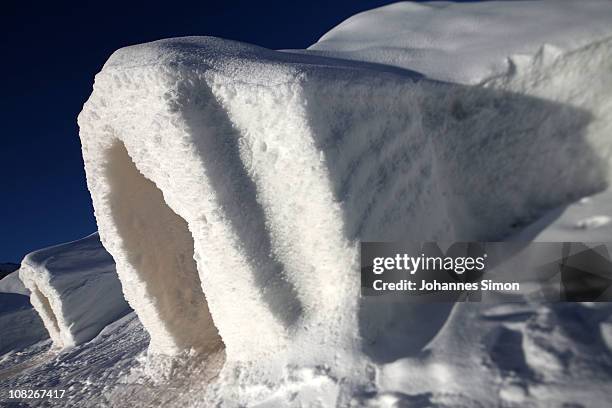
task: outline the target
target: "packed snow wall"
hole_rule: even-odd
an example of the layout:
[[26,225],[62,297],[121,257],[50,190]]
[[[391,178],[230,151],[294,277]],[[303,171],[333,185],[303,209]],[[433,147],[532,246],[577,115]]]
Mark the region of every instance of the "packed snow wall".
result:
[[39,250],[26,255],[22,262],[19,272],[19,277],[30,293],[30,302],[39,315],[52,340],[55,347],[62,348],[71,347],[91,340],[107,325],[127,313],[130,309],[123,296],[120,283],[116,273],[113,260],[101,243],[97,232],[80,240]]
[[[586,102],[581,105],[512,91],[510,85],[474,87],[428,80],[412,72],[381,65],[275,51],[211,37],[187,37],[122,48],[111,57],[96,78],[94,90],[79,117],[85,167],[102,241],[114,258],[125,295],[151,336],[151,351],[172,355],[191,348],[202,350],[225,346],[228,361],[313,364],[357,357],[364,344],[394,333],[386,325],[407,308],[375,305],[359,299],[358,240],[481,240],[502,238],[546,209],[603,189],[608,184],[610,138],[600,132],[609,128]],[[610,82],[609,61],[602,57],[581,73]],[[576,101],[595,90],[586,82],[571,91]],[[610,94],[595,91],[595,97],[609,115]],[[610,41],[599,52],[610,53]]]

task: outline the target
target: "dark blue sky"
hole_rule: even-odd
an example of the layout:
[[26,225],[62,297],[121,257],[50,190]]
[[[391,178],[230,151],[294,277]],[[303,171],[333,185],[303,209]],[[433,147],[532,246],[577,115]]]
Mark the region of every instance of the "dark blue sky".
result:
[[96,230],[91,202],[85,181],[76,118],[91,91],[94,77],[110,54],[119,47],[170,37],[189,35],[210,35],[247,42],[274,49],[307,47],[332,27],[355,13],[393,2],[377,0],[241,1],[237,0],[184,2],[167,0],[161,3],[149,2],[125,2],[100,1],[88,3],[45,2],[40,4],[22,1],[5,3],[0,11],[2,90],[0,101],[2,131],[0,143],[0,261],[18,261],[27,253],[33,250],[79,238]]

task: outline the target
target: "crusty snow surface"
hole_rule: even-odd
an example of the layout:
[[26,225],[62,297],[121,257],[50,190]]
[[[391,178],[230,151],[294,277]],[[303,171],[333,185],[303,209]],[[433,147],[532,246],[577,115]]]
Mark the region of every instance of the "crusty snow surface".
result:
[[[64,388],[74,406],[285,406],[480,407],[496,406],[607,407],[612,376],[612,310],[608,304],[405,305],[401,303],[382,304],[359,298],[358,241],[363,240],[481,240],[610,241],[612,230],[609,183],[612,152],[612,2],[596,1],[562,1],[398,4],[357,15],[336,27],[308,50],[280,52],[211,37],[179,38],[124,48],[115,53],[96,77],[94,89],[79,118],[85,166],[102,242],[115,261],[121,292],[135,311],[103,329],[92,341],[59,352],[44,341],[5,354],[0,361],[1,391],[28,386]],[[26,287],[37,288],[45,280],[25,271]]]

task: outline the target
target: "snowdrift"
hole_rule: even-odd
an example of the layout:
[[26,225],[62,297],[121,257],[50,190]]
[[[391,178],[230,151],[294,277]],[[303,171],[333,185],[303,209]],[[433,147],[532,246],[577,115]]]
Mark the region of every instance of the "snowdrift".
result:
[[[378,64],[275,51],[211,37],[186,37],[128,47],[115,52],[95,79],[94,91],[78,117],[85,167],[102,241],[115,260],[125,296],[151,336],[151,351],[171,355],[188,349],[209,350],[225,345],[228,362],[248,366],[243,376],[281,364],[333,366],[338,375],[363,375],[363,365],[356,369],[351,361],[382,358],[369,345],[385,343],[412,328],[396,321],[416,322],[422,311],[397,304],[382,304],[359,298],[358,240],[488,240],[507,236],[545,210],[606,188],[610,174],[610,61],[612,42],[598,38],[579,48],[551,53],[548,47],[499,81],[476,87],[430,80],[410,71]],[[440,312],[440,326],[448,315],[449,309]]]
[[19,277],[30,293],[30,301],[40,316],[56,348],[72,347],[92,339],[106,326],[129,311],[129,307],[124,299],[120,283],[117,277],[113,260],[101,245],[98,234],[95,233],[80,240],[39,250],[26,255],[19,271]]
[[496,76],[508,74],[513,68],[513,62],[508,58],[515,55],[534,56],[545,43],[552,49],[569,51],[581,48],[611,36],[612,8],[608,0],[588,0],[584,1],[564,0],[527,0],[523,1],[492,1],[468,3],[438,2],[413,3],[409,2],[400,2],[354,15],[328,32],[316,43],[303,52],[385,64],[416,71],[432,79],[465,84],[476,84]]

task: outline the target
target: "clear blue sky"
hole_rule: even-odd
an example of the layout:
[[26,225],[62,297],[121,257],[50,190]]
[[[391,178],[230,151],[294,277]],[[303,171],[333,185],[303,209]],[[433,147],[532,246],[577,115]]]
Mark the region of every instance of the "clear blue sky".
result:
[[0,17],[2,76],[0,163],[0,262],[19,261],[29,251],[79,238],[96,230],[91,202],[85,181],[76,118],[91,91],[94,77],[110,54],[119,47],[163,38],[190,35],[210,35],[247,42],[274,49],[307,47],[332,27],[355,13],[393,2],[372,0],[238,1],[229,0],[180,2],[167,0],[163,2],[97,1],[71,4],[67,2],[4,2]]

